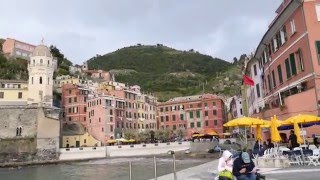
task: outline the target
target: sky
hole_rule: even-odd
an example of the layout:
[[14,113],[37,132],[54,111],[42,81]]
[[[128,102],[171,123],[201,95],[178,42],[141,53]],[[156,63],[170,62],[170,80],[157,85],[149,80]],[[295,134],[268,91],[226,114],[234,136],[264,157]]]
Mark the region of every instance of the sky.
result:
[[35,45],[40,44],[43,37],[46,45],[56,45],[66,57],[74,63],[81,64],[97,54],[102,55],[124,47],[139,44],[152,45],[161,44],[181,50],[193,49],[201,53],[231,61],[242,54],[248,54],[254,51],[268,27],[276,15],[275,11],[283,0],[89,0],[0,0],[1,7],[0,16],[0,38],[12,38]]

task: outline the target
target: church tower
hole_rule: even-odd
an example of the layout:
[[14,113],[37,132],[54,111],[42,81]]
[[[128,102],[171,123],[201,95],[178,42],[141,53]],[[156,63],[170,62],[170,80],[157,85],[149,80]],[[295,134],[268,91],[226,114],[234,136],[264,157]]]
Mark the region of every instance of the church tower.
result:
[[30,58],[28,65],[29,80],[28,83],[28,104],[36,104],[40,106],[48,107],[52,107],[53,102],[53,79],[54,65],[54,61],[51,53],[49,48],[43,44],[37,46],[34,50]]

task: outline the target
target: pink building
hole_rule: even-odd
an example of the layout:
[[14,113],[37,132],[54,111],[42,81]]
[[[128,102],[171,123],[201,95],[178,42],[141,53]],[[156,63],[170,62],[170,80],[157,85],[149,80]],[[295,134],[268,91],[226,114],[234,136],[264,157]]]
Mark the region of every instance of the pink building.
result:
[[[87,102],[88,107],[87,118],[88,116],[87,129],[88,133],[90,134],[97,139],[102,142],[103,145],[105,145],[107,140],[111,139],[115,139],[115,135],[117,135],[115,130],[116,126],[115,127],[117,113],[119,113],[119,109],[124,111],[124,106],[125,102],[124,99],[118,98],[112,96],[106,95],[96,95],[96,96],[89,98],[88,103]],[[122,112],[121,115],[123,114]]]
[[3,53],[8,57],[17,57],[22,58],[24,59],[29,60],[29,58],[35,48],[35,46],[30,44],[13,39],[9,38],[7,38],[3,45],[2,50],[3,48]]
[[191,134],[195,132],[201,133],[205,133],[206,131],[213,130],[219,133],[223,133],[224,114],[224,104],[223,100],[215,95],[209,94],[205,94],[201,95],[197,95],[193,96],[181,97],[174,98],[166,102],[158,104],[158,114],[159,118],[158,121],[159,125],[159,129],[169,129],[175,131],[179,128],[185,129],[187,133],[187,137],[191,137]]
[[[291,116],[299,114],[311,114],[319,116],[320,94],[320,81],[317,76],[320,72],[320,35],[319,31],[320,27],[320,0],[311,0],[307,1],[297,0],[284,0],[276,12],[278,13],[276,17],[270,25],[268,30],[263,37],[257,48],[254,58],[258,60],[263,73],[263,95],[265,102],[264,108],[260,114],[264,119],[270,119],[274,114],[280,119],[285,119]],[[312,132],[308,131],[308,137],[312,134],[320,134],[320,129]]]

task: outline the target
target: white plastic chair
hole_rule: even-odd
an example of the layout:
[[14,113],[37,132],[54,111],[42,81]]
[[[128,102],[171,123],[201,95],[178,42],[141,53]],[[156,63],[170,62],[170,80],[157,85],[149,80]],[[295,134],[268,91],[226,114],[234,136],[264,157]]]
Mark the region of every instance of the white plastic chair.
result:
[[318,148],[314,145],[312,144],[308,146],[310,147],[308,148],[311,150],[316,149]]
[[313,154],[312,156],[308,156],[309,162],[308,166],[312,165],[316,166],[320,165],[319,159],[320,157],[320,149],[313,149]]

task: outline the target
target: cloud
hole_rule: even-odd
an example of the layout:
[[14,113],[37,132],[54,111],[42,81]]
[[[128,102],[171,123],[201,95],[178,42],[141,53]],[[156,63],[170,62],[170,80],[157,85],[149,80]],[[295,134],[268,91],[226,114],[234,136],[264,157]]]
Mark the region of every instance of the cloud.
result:
[[31,0],[27,1],[13,0],[1,0],[1,3],[7,5],[0,13],[0,38],[10,37],[34,44],[39,44],[43,36],[47,45],[54,44],[71,60],[75,63],[80,63],[98,54],[105,54],[123,47],[139,43],[144,44],[154,44],[159,43],[183,50],[194,49],[200,52],[231,61],[234,56],[238,57],[244,53],[250,53],[257,45],[275,15],[274,12],[282,0],[266,0],[262,1],[250,0],[242,0],[238,2],[231,0],[218,1],[212,0],[186,0],[182,1],[176,0],[96,0],[88,1],[70,0],[66,1],[62,0],[51,1],[47,0]]

